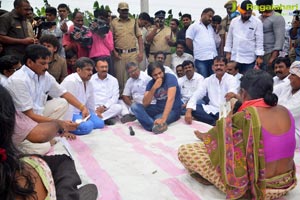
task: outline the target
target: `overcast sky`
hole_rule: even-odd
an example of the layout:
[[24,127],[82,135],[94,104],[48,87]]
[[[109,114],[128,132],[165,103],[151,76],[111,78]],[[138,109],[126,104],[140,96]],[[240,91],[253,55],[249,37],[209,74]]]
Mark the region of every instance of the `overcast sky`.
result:
[[[216,13],[222,17],[226,16],[226,12],[223,6],[227,0],[149,0],[149,13],[152,17],[155,12],[161,9],[167,11],[171,9],[173,10],[173,16],[178,19],[178,14],[179,12],[192,14],[193,20],[198,20],[203,9],[207,7],[210,7],[214,9]],[[87,10],[91,12],[93,11],[93,5],[96,0],[47,0],[51,6],[57,7],[57,5],[61,3],[65,3],[70,6],[71,10],[75,8],[80,8],[81,12]],[[140,4],[141,0],[125,0],[129,5],[130,12],[133,14],[137,14],[140,13]],[[120,1],[116,0],[98,0],[99,4],[109,5],[113,13],[117,15],[117,6]],[[273,0],[276,5],[282,4],[287,5],[298,5],[298,9],[300,10],[299,0]],[[13,4],[14,0],[0,0],[2,2],[1,9],[11,10],[13,8]],[[34,8],[36,7],[41,8],[44,4],[43,0],[28,0]],[[284,12],[286,21],[290,21],[291,17],[289,14],[290,10],[285,10]],[[238,3],[242,2],[242,0],[238,0]],[[257,0],[252,0],[253,4]]]

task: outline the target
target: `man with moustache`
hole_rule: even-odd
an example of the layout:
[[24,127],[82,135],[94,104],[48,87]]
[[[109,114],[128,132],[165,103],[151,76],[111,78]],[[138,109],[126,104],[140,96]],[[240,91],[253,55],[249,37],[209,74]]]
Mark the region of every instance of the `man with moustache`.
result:
[[[81,122],[75,131],[72,132],[77,135],[81,135],[91,133],[92,129],[99,128],[103,128],[104,124],[103,120],[98,117],[95,113],[95,104],[94,93],[92,83],[88,80],[90,80],[93,74],[94,64],[93,60],[86,57],[81,57],[76,61],[75,65],[76,69],[76,73],[72,73],[65,78],[61,84],[66,90],[78,98],[82,104],[86,106],[89,109],[91,117],[85,122]],[[68,120],[72,120],[81,119],[82,117],[79,110],[73,106],[69,106],[68,110],[64,118]]]
[[[215,72],[210,77],[206,78],[193,94],[190,98],[187,104],[186,109],[185,120],[187,124],[191,124],[193,117],[197,120],[214,126],[216,121],[219,117],[219,113],[220,105],[224,104],[225,102],[230,100],[231,98],[235,98],[239,88],[238,81],[231,75],[225,72],[225,69],[227,62],[226,58],[217,56],[213,61],[212,70]],[[197,104],[197,102],[207,95],[209,99],[209,104]]]
[[183,61],[188,60],[192,61],[194,60],[193,56],[189,54],[184,52],[185,47],[185,43],[180,41],[176,43],[176,52],[171,55],[171,66],[169,67],[175,71],[176,66],[183,63]]
[[[145,94],[142,103],[136,103],[132,104],[131,109],[134,114],[143,127],[143,128],[156,134],[160,134],[167,130],[169,124],[173,123],[180,118],[181,110],[181,106],[180,91],[176,77],[173,75],[165,72],[165,68],[161,62],[155,62],[149,64],[148,69],[148,75],[152,77],[152,79],[147,85]],[[155,104],[152,103],[153,100],[156,100]]]
[[300,148],[300,122],[299,124],[300,118],[300,109],[299,105],[300,99],[300,61],[294,61],[291,65],[289,71],[290,75],[288,76],[289,82],[287,82],[280,84],[275,87],[274,88],[274,92],[278,97],[278,104],[284,106],[290,111],[293,116],[295,120],[296,134],[296,148]]
[[[8,79],[7,88],[13,99],[17,111],[21,111],[30,118],[38,123],[51,121],[54,119],[62,119],[68,107],[68,103],[80,110],[83,118],[89,115],[89,112],[85,105],[80,102],[79,100],[57,83],[54,77],[47,72],[49,62],[51,53],[47,48],[41,45],[31,45],[26,48],[24,58],[25,64]],[[77,129],[77,124],[68,121],[64,121],[65,127],[68,127],[65,131]],[[70,135],[66,133],[67,137],[74,138],[74,135]],[[54,99],[47,101],[48,95]]]
[[277,57],[273,62],[274,73],[277,75],[273,77],[274,82],[274,86],[276,86],[283,83],[289,83],[289,78],[288,78],[290,74],[290,59],[287,57]]
[[114,75],[117,79],[119,84],[121,95],[128,77],[125,69],[125,65],[129,62],[136,62],[140,63],[143,59],[143,55],[144,51],[143,43],[142,34],[137,21],[133,18],[129,18],[129,5],[125,2],[119,2],[118,7],[119,18],[112,19],[111,26],[111,30],[113,34],[114,44],[114,51],[113,49],[114,61]]
[[97,73],[92,76],[91,81],[93,85],[93,90],[95,97],[95,107],[97,115],[104,121],[106,125],[115,125],[116,121],[115,117],[122,113],[122,105],[118,104],[119,94],[119,89],[118,80],[114,77],[108,73],[108,64],[106,58],[99,58],[95,61]]
[[182,77],[178,79],[178,83],[181,91],[181,99],[183,103],[182,107],[183,111],[182,113],[185,114],[187,102],[188,102],[192,95],[196,90],[197,88],[201,87],[201,85],[204,79],[203,76],[196,72],[195,71],[194,63],[191,61],[187,60],[182,63],[182,66],[184,70],[185,76]]
[[234,18],[231,22],[224,49],[226,56],[227,60],[231,60],[237,62],[239,66],[239,72],[243,74],[248,70],[254,68],[255,64],[260,67],[263,62],[263,58],[264,53],[263,44],[263,26],[261,21],[252,15],[252,5],[253,5],[251,1],[245,0],[247,1],[243,1],[239,9],[241,16]]
[[193,50],[193,54],[195,59],[195,65],[197,72],[201,74],[205,78],[214,73],[211,68],[213,61],[214,57],[218,55],[217,50],[219,38],[219,34],[216,34],[212,26],[211,27],[212,18],[214,14],[214,10],[211,8],[205,8],[202,13],[200,22],[195,22],[191,25],[189,27],[186,32],[186,44],[189,49]]

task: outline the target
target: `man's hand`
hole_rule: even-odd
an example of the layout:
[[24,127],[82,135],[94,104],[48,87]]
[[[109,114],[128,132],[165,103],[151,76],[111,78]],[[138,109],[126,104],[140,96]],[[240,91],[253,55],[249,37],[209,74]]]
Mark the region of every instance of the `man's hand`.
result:
[[73,134],[68,132],[65,132],[59,136],[64,137],[68,140],[75,140],[76,139],[76,135]]
[[114,56],[117,60],[121,60],[122,57],[121,56],[115,49],[113,52]]
[[162,78],[158,78],[158,80],[157,78],[153,86],[151,87],[156,90],[157,89],[162,85],[163,79]]
[[138,63],[142,62],[143,58],[143,52],[139,52],[136,59]]
[[231,53],[230,52],[226,52],[226,58],[228,62],[231,60]]
[[102,105],[103,106],[99,106],[96,108],[96,112],[99,117],[101,115],[102,117],[102,113],[103,113],[108,109],[106,107]]
[[66,33],[68,31],[68,27],[66,22],[63,22],[60,27],[61,31],[64,33]]
[[187,109],[186,113],[185,114],[185,122],[188,124],[192,124],[192,109]]
[[161,118],[159,118],[155,120],[154,123],[155,125],[159,124],[162,124],[166,122],[167,121]]
[[236,97],[236,94],[232,92],[230,92],[226,94],[225,97],[226,101],[230,101],[229,100]]
[[256,66],[260,67],[261,68],[263,62],[263,58],[260,56],[258,56],[256,60]]
[[63,130],[64,128],[65,132],[72,131],[76,130],[78,126],[78,124],[74,122],[70,121],[66,121],[68,120],[62,122],[64,122]]
[[81,110],[82,116],[82,118],[86,118],[89,114],[89,111],[86,107],[85,105]]

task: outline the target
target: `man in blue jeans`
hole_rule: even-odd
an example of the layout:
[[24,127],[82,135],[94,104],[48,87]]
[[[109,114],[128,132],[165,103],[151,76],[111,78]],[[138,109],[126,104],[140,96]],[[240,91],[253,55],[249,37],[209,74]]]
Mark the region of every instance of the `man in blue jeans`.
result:
[[[167,130],[167,125],[179,119],[181,112],[181,104],[180,91],[176,77],[173,75],[165,72],[164,65],[160,62],[149,63],[148,70],[148,75],[152,77],[152,79],[147,85],[145,94],[143,100],[143,104],[138,103],[134,103],[131,108],[132,111],[138,120],[141,124],[146,130],[151,131],[157,134],[161,133]],[[156,104],[151,104],[152,99],[156,100]]]

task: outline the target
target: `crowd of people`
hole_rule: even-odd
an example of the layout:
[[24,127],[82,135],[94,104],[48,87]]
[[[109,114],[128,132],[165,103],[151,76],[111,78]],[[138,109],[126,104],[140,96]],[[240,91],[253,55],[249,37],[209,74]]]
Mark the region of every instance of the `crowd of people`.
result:
[[[180,19],[173,18],[166,25],[166,12],[162,10],[157,11],[152,18],[147,12],[140,13],[137,19],[129,17],[129,5],[125,2],[119,2],[117,11],[120,16],[112,16],[112,11],[101,9],[94,10],[94,18],[87,27],[84,23],[84,14],[78,10],[71,14],[68,5],[62,3],[56,7],[46,6],[45,16],[34,17],[33,8],[28,0],[15,0],[13,11],[2,11],[0,17],[0,79],[1,107],[0,161],[1,179],[0,196],[9,199],[33,197],[52,199],[93,199],[97,198],[97,188],[92,183],[77,189],[81,181],[70,158],[66,156],[44,156],[55,143],[55,137],[59,135],[68,139],[76,139],[76,135],[90,134],[93,129],[100,129],[105,126],[137,120],[145,130],[158,134],[167,131],[169,125],[183,116],[187,125],[196,120],[215,126],[207,133],[195,132],[196,136],[204,142],[182,146],[179,150],[179,159],[197,180],[205,184],[213,184],[227,195],[227,198],[277,198],[284,195],[296,185],[293,157],[295,148],[300,146],[300,36],[300,12],[295,10],[291,28],[287,29],[285,21],[278,10],[267,9],[259,10],[260,16],[253,15],[253,2],[244,0],[237,6],[237,0],[230,0],[224,4],[227,14],[223,19],[211,8],[204,8],[199,19],[192,20],[192,16],[187,13],[182,15]],[[272,8],[273,0],[256,0],[257,7]],[[70,166],[70,173],[65,173],[67,168],[56,173],[61,166],[57,162]],[[229,111],[224,115],[223,108],[229,105]],[[44,166],[37,171],[36,165]],[[191,163],[198,163],[197,167]]]

